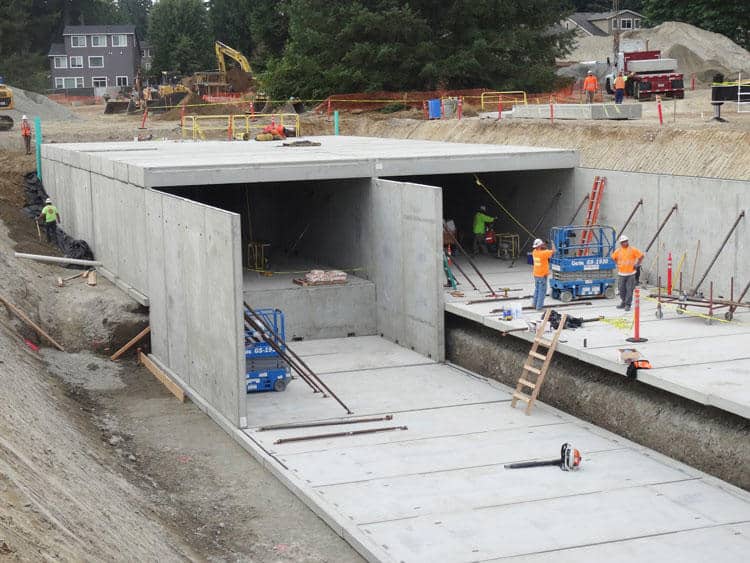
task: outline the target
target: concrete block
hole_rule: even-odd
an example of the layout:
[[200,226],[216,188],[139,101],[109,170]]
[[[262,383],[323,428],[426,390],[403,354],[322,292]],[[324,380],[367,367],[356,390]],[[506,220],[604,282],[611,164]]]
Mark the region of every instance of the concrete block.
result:
[[[595,103],[593,104],[553,104],[554,119],[573,120],[613,120],[640,119],[642,115],[642,107],[639,103],[625,104],[603,103]],[[550,119],[550,104],[534,104],[532,105],[518,105],[513,108],[512,118],[533,119]]]

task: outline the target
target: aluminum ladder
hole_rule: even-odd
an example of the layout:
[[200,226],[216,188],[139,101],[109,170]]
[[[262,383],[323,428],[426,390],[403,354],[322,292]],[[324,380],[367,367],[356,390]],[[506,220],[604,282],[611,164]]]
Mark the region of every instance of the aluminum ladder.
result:
[[[596,176],[594,180],[591,193],[589,197],[587,211],[584,226],[591,227],[597,224],[600,207],[606,182],[606,177]],[[582,231],[580,244],[584,247],[578,251],[578,255],[588,255],[589,251],[586,247],[590,244],[593,237],[593,230]]]

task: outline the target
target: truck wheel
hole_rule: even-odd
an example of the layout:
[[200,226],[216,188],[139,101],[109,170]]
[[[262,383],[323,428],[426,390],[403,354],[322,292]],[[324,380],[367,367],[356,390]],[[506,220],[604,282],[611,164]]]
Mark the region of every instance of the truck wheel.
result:
[[562,291],[560,294],[560,299],[563,303],[567,303],[571,301],[573,298],[573,293],[570,291]]
[[285,390],[287,386],[287,383],[285,379],[277,379],[274,383],[274,390],[278,392],[281,392]]
[[609,299],[613,299],[615,296],[615,290],[613,286],[609,286],[605,289],[604,294],[605,298]]

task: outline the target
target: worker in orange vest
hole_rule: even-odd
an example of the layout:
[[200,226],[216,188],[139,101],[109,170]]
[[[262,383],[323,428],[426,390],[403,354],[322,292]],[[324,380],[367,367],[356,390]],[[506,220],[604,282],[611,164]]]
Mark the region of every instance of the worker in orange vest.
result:
[[620,247],[613,252],[611,256],[616,263],[618,272],[618,291],[622,302],[616,307],[630,312],[633,294],[636,283],[636,268],[639,267],[644,258],[644,254],[636,248],[629,245],[629,240],[626,235],[622,235],[619,239]]
[[555,251],[546,249],[546,245],[544,241],[540,239],[536,239],[533,243],[533,249],[532,253],[533,263],[533,274],[535,285],[533,300],[533,304],[536,310],[542,310],[547,290],[547,282],[550,271],[549,262],[550,258],[554,255]]
[[618,71],[618,73],[614,81],[615,99],[615,104],[622,104],[624,96],[625,90],[625,78],[623,75],[622,71]]
[[593,103],[595,94],[599,88],[598,82],[596,77],[590,69],[583,83],[583,89],[586,95],[587,99],[587,103]]
[[24,142],[26,152],[26,156],[31,154],[31,129],[26,115],[22,115],[21,132]]

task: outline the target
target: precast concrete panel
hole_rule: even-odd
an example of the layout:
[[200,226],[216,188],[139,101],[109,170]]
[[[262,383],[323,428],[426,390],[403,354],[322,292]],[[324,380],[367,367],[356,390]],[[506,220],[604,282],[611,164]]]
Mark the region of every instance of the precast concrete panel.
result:
[[162,196],[162,205],[165,282],[166,292],[167,324],[169,359],[169,367],[174,371],[182,376],[188,385],[192,386],[189,376],[188,362],[187,358],[188,350],[185,286],[182,279],[183,271],[183,246],[182,239],[185,234],[185,230],[180,211],[182,199],[174,197]]
[[368,267],[376,284],[378,329],[384,336],[438,361],[444,359],[442,298],[442,193],[439,187],[377,179],[371,183],[371,210],[373,231],[370,235],[373,251],[372,262]]
[[148,293],[146,266],[147,258],[146,217],[144,203],[145,190],[116,180],[112,184],[120,206],[112,212],[115,218],[114,226],[118,241],[118,256],[116,274],[121,280],[144,294]]
[[93,232],[91,190],[91,172],[79,169],[71,169],[71,179],[70,190],[75,203],[67,217],[62,217],[65,221],[65,229],[70,235],[88,242],[92,237]]
[[117,267],[119,246],[116,229],[112,229],[116,219],[114,181],[110,178],[92,173],[91,182],[93,221],[93,239],[90,244],[96,258],[103,263],[106,268],[114,272]]
[[149,190],[145,190],[144,197],[146,224],[146,235],[149,242],[146,253],[147,257],[147,273],[149,304],[149,320],[151,328],[151,351],[167,366],[171,365],[169,351],[168,336],[167,304],[165,278],[165,247],[164,226],[162,212],[162,206],[163,194]]

